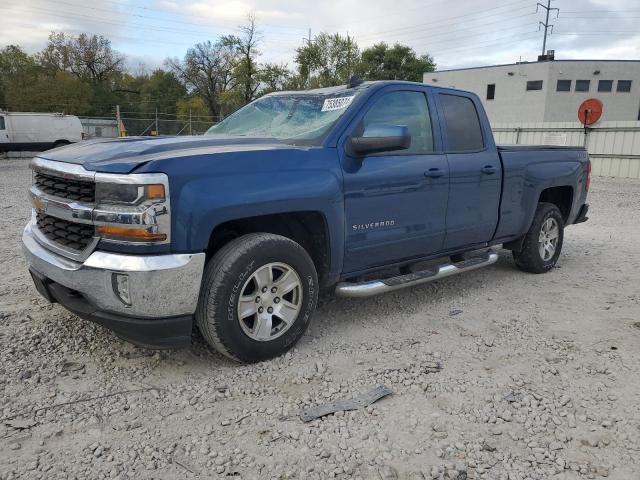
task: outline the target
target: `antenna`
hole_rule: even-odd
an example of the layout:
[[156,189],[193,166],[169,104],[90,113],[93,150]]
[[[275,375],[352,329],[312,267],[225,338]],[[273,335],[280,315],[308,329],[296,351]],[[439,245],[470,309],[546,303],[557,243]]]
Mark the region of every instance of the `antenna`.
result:
[[540,31],[540,27],[543,26],[544,28],[544,35],[542,47],[542,51],[541,55],[544,56],[546,51],[547,34],[553,34],[553,24],[549,24],[549,12],[555,10],[556,12],[556,18],[558,18],[559,12],[559,8],[551,7],[551,0],[547,0],[547,4],[546,6],[543,4],[538,2],[536,6],[536,13],[538,12],[540,7],[546,11],[546,17],[545,22],[539,21],[539,26],[538,30]]

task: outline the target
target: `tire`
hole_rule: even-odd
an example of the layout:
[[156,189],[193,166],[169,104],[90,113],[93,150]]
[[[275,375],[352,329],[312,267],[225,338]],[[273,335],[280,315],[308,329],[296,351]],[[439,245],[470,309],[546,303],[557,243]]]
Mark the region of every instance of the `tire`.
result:
[[[512,252],[516,264],[518,268],[524,271],[537,274],[547,272],[554,267],[560,255],[563,243],[563,238],[564,222],[563,217],[558,207],[550,203],[539,203],[530,228],[526,235],[520,252]],[[541,247],[541,240],[544,226],[551,234],[546,236],[542,243],[554,245],[553,252],[548,248]],[[549,240],[553,235],[553,225],[557,226],[557,234],[555,242]]]
[[[317,304],[318,284],[316,269],[308,253],[297,243],[283,236],[264,233],[256,233],[243,236],[232,241],[219,250],[206,265],[198,304],[195,316],[197,325],[206,341],[215,349],[230,358],[239,362],[252,363],[274,358],[288,351],[301,337],[307,329]],[[240,306],[247,312],[240,317]],[[294,284],[293,290],[286,290]]]

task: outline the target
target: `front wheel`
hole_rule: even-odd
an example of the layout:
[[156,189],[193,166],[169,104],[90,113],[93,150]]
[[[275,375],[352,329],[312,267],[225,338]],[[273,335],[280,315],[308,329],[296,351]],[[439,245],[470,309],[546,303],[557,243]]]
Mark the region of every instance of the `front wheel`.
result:
[[540,203],[538,207],[531,226],[526,235],[520,252],[512,252],[516,264],[521,270],[532,273],[545,273],[555,266],[561,252],[563,240],[564,219],[558,207],[550,203]]
[[251,363],[273,358],[285,352],[297,342],[307,329],[316,306],[318,293],[317,274],[313,262],[304,248],[288,238],[272,234],[258,233],[246,235],[232,241],[215,254],[206,266],[196,314],[196,323],[207,342],[221,353],[237,361]]

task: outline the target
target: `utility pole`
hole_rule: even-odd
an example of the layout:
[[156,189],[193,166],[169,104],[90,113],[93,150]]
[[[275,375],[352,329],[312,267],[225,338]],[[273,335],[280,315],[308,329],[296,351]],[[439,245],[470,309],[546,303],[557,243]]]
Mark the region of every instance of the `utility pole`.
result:
[[158,117],[158,110],[156,105],[155,112],[155,120],[156,132],[156,136],[160,135],[159,134]]
[[545,27],[544,28],[544,35],[541,54],[545,56],[546,50],[546,46],[548,31],[551,35],[553,32],[553,24],[549,24],[549,17],[550,11],[556,10],[556,19],[559,14],[559,8],[551,8],[551,0],[547,0],[547,5],[538,2],[536,8],[536,13],[538,12],[540,7],[546,11],[546,15],[545,22],[539,21],[539,31],[541,26]]
[[189,135],[192,135],[192,110],[190,107],[189,112]]
[[120,106],[116,104],[116,120],[118,133],[118,137],[121,137],[125,135],[123,135],[123,131],[120,113]]

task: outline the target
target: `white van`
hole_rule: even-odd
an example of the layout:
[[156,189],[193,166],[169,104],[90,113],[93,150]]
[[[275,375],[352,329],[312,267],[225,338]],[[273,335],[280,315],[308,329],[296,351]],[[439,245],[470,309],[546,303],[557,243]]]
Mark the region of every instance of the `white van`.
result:
[[80,141],[84,138],[83,130],[80,120],[75,116],[56,113],[40,113],[6,112],[0,111],[0,152],[17,151],[40,151]]

